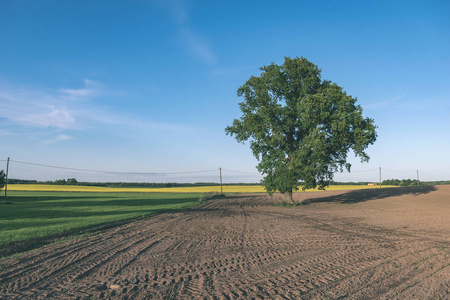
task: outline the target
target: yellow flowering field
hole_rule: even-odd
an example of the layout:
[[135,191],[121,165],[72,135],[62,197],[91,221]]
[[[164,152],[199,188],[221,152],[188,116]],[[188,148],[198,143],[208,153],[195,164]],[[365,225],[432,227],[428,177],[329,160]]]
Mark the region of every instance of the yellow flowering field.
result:
[[[107,187],[85,186],[53,185],[25,184],[8,184],[8,191],[52,191],[65,192],[63,191],[72,192],[126,192],[149,193],[199,193],[220,192],[220,186],[209,186],[187,187],[155,188],[111,188]],[[223,193],[264,193],[265,191],[264,187],[259,185],[235,185],[231,186],[223,186]],[[332,185],[325,189],[330,191],[337,190],[361,189],[376,188],[380,186],[355,185]],[[310,189],[306,192],[317,191],[319,189]],[[382,186],[385,187],[394,187],[392,186]]]

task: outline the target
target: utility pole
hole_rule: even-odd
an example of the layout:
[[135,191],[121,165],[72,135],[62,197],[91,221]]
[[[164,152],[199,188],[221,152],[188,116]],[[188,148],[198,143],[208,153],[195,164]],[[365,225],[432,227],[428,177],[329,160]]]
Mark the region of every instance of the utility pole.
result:
[[381,177],[381,167],[379,167],[379,174],[380,180],[379,178],[380,182],[380,189],[382,184]]
[[417,169],[417,185],[419,186],[420,185],[419,176],[419,172]]
[[219,168],[220,174],[220,180],[221,194],[223,194],[222,185],[222,176],[221,167]]
[[5,202],[7,198],[7,189],[8,179],[9,163],[10,158],[8,156],[7,163],[6,173],[5,186]]

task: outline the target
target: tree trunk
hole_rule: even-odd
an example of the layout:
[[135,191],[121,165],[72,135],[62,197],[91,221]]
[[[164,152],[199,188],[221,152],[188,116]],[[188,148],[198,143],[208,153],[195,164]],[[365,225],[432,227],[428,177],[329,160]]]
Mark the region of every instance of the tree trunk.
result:
[[292,190],[287,192],[284,195],[285,201],[289,203],[293,203],[294,202],[293,199],[293,194]]

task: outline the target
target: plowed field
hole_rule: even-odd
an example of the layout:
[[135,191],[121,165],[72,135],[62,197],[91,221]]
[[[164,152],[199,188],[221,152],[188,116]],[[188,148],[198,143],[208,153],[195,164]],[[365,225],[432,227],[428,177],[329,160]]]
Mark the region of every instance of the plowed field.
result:
[[450,299],[450,186],[436,186],[370,190],[300,193],[294,195],[299,199],[306,204],[291,208],[272,206],[278,200],[262,194],[231,196],[206,202],[197,209],[161,215],[103,231],[94,235],[52,244],[0,260],[0,299],[40,299],[45,297],[59,299],[195,299],[203,298],[232,299],[340,299]]

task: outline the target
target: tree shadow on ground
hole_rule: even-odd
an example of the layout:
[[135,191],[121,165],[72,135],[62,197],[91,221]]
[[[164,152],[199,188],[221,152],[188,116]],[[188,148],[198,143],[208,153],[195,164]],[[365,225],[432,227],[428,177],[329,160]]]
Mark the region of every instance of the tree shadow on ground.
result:
[[417,186],[413,187],[408,187],[386,188],[365,189],[348,191],[348,192],[336,195],[327,196],[315,198],[305,199],[302,204],[323,203],[335,203],[350,204],[385,198],[408,195],[417,196],[423,194],[427,194],[436,190],[436,186]]

